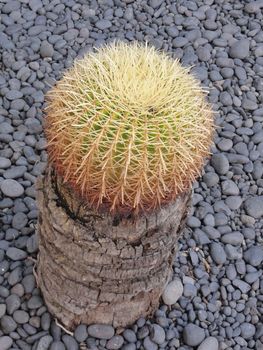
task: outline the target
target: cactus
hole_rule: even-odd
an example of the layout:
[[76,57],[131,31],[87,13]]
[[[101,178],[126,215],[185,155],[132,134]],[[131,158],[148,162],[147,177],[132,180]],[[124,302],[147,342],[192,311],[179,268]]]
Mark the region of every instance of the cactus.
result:
[[73,67],[66,71],[63,77],[49,92],[45,130],[48,142],[49,160],[58,175],[94,209],[115,212],[123,212],[127,213],[152,210],[175,199],[180,193],[188,189],[199,174],[205,159],[208,155],[214,128],[211,106],[206,101],[206,94],[197,81],[179,62],[166,54],[146,45],[138,44],[114,43],[98,49],[95,53],[88,53],[83,59],[75,61]]

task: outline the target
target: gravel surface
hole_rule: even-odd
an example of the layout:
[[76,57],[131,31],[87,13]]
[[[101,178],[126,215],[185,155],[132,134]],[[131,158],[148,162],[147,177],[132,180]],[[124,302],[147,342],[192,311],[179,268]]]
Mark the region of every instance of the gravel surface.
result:
[[[0,197],[0,349],[42,350],[113,349],[134,350],[138,349],[229,350],[263,349],[263,283],[262,272],[263,250],[263,127],[263,38],[262,21],[263,1],[235,0],[148,0],[0,0],[0,41]],[[151,320],[140,319],[120,335],[111,326],[95,325],[88,327],[80,325],[71,337],[59,328],[47,310],[37,287],[33,272],[37,249],[35,230],[37,215],[34,185],[37,176],[43,172],[47,158],[42,126],[45,93],[77,57],[82,57],[84,53],[116,38],[128,41],[146,41],[180,59],[185,66],[193,66],[192,71],[209,91],[209,99],[216,112],[217,129],[211,158],[200,180],[194,184],[193,209],[183,236],[179,242],[179,248],[174,265],[174,277],[164,293],[162,303]]]

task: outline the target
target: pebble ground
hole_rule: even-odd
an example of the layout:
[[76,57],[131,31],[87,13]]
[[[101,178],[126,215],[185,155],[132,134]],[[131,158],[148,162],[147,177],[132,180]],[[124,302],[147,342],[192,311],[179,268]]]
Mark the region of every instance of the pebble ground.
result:
[[[263,131],[262,127],[263,117],[263,1],[229,0],[148,0],[0,0],[0,190],[0,349],[42,350],[113,349],[134,350],[138,349],[153,350],[161,349],[200,350],[263,350],[263,281],[262,277],[263,245]],[[140,319],[120,335],[110,326],[93,325],[89,327],[81,324],[71,337],[58,327],[46,308],[34,278],[33,269],[38,247],[35,229],[37,214],[34,185],[37,176],[43,172],[47,158],[43,133],[43,120],[44,94],[73,62],[95,46],[99,46],[116,38],[128,41],[146,41],[180,59],[185,66],[193,66],[192,71],[209,91],[209,99],[216,113],[217,128],[212,157],[199,181],[194,184],[194,199],[192,212],[183,236],[179,242],[179,248],[174,267],[174,277],[163,295],[163,301],[151,320]]]

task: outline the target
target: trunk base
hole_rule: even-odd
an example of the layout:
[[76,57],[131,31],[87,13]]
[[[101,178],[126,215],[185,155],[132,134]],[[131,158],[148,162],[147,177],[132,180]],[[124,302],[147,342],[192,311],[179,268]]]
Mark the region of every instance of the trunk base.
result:
[[136,218],[131,218],[118,220],[109,214],[98,214],[83,205],[80,199],[73,198],[69,189],[49,173],[37,181],[37,196],[39,211],[38,227],[39,243],[38,270],[37,268],[39,286],[42,292],[49,311],[68,329],[72,329],[80,323],[89,324],[100,323],[111,324],[115,327],[124,327],[134,322],[140,317],[151,316],[158,307],[160,297],[166,284],[169,279],[177,240],[183,228],[189,209],[191,197],[191,192],[185,193],[178,197],[176,201],[163,207],[154,213],[140,215]]

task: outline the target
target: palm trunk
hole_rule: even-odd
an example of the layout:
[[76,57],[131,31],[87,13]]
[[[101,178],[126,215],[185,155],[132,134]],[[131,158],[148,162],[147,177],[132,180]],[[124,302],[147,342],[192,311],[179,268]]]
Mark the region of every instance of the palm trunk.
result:
[[158,306],[159,299],[165,286],[169,279],[178,236],[181,232],[188,210],[191,196],[190,192],[182,194],[174,203],[165,206],[154,213],[141,215],[136,218],[121,219],[108,214],[97,214],[89,209],[48,171],[46,175],[38,181],[37,187],[39,212],[38,228],[39,242],[38,271],[38,282],[49,310],[53,314],[68,328],[72,328],[80,323],[106,323],[121,327],[132,323],[141,316],[151,315]]

